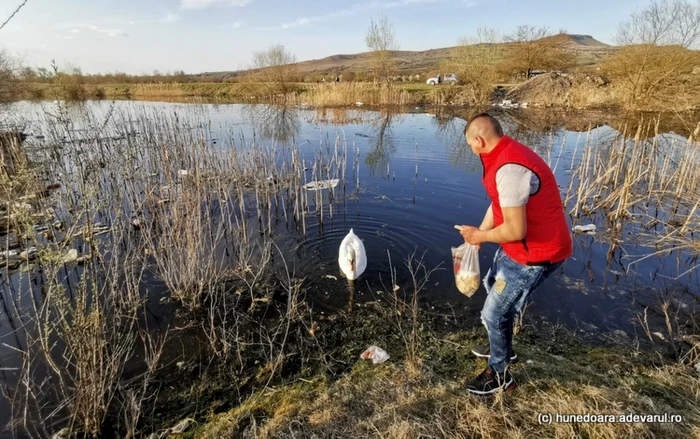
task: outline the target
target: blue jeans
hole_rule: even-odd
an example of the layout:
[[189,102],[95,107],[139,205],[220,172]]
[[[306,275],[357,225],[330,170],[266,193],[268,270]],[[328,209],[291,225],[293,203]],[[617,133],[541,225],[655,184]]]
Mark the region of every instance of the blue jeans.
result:
[[490,351],[489,368],[503,374],[512,354],[513,326],[515,317],[521,313],[530,294],[534,290],[552,273],[561,266],[562,262],[541,266],[533,266],[523,265],[511,259],[499,248],[494,257],[493,264],[483,281],[488,294],[481,315],[482,321],[488,332]]

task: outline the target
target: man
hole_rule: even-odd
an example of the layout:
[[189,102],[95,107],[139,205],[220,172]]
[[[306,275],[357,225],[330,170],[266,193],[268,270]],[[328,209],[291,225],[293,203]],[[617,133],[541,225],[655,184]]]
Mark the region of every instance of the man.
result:
[[479,357],[488,358],[488,365],[482,373],[468,383],[467,390],[472,393],[483,395],[514,389],[515,383],[508,370],[508,365],[518,359],[512,348],[513,324],[516,316],[521,313],[529,294],[534,290],[572,254],[572,241],[555,176],[546,162],[531,149],[503,134],[500,123],[486,112],[473,116],[465,128],[466,141],[474,153],[480,157],[484,169],[482,181],[492,202],[479,228],[464,225],[460,233],[468,243],[479,246],[486,241],[500,244],[492,265],[483,281],[488,294],[481,315],[489,336],[489,346],[475,346],[472,352]]

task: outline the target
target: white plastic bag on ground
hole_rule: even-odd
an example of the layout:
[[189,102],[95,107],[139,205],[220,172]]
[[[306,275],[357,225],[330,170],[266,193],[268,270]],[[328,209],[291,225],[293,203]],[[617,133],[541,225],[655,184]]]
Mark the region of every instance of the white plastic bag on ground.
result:
[[389,359],[389,354],[381,348],[376,346],[370,346],[361,354],[360,359],[371,359],[373,362],[373,364],[376,364],[384,362]]
[[465,243],[458,248],[451,247],[454,273],[457,287],[462,294],[471,297],[478,290],[480,283],[480,268],[478,256],[478,247],[467,243]]

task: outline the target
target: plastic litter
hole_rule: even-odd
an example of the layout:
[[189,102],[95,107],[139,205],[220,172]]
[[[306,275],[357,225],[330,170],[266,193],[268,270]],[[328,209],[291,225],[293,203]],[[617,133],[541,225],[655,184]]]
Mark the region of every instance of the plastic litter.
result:
[[170,428],[170,433],[176,434],[180,434],[185,432],[189,427],[190,425],[194,420],[190,418],[187,418],[180,421],[174,426]]
[[302,187],[307,190],[314,191],[331,188],[335,188],[339,183],[340,179],[332,179],[330,180],[314,181],[307,183]]
[[[478,256],[478,247],[465,242],[464,244],[457,248],[453,247],[451,248],[453,263],[453,268],[457,287],[460,292],[468,297],[472,297],[478,289],[480,285],[480,268]],[[456,229],[461,230],[461,226],[455,226]]]
[[390,358],[389,354],[381,348],[376,346],[370,346],[361,354],[360,359],[371,359],[374,364],[382,363]]
[[577,225],[573,227],[573,232],[577,233],[596,234],[596,228],[595,224],[589,224],[587,225]]

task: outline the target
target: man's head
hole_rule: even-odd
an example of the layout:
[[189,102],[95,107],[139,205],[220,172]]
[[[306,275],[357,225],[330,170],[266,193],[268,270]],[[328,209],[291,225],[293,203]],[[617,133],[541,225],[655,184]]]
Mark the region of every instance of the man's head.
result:
[[503,136],[503,131],[499,121],[487,113],[480,113],[473,116],[466,125],[464,132],[466,140],[474,153],[478,155],[490,152],[498,143]]

